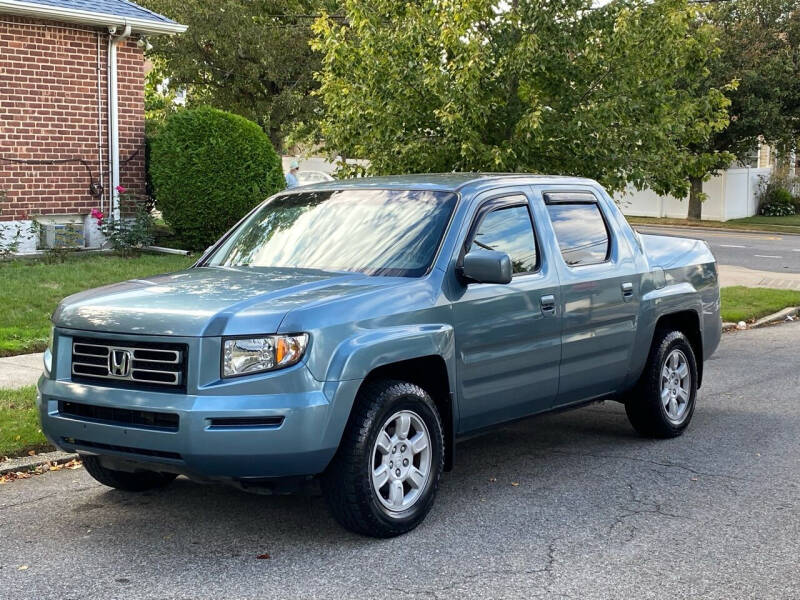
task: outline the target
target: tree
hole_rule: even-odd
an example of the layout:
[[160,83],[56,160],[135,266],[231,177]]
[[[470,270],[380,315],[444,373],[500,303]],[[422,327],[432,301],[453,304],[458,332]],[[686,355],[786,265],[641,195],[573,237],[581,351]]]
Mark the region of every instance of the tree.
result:
[[708,14],[719,42],[720,52],[710,63],[707,77],[692,84],[707,89],[721,88],[732,82],[725,90],[730,102],[730,126],[709,136],[688,142],[692,157],[684,163],[691,186],[689,202],[689,219],[700,219],[702,212],[702,182],[730,165],[735,158],[742,158],[756,147],[760,138],[785,152],[793,149],[800,132],[800,4],[795,0],[732,0],[716,4]]
[[696,24],[700,8],[683,0],[617,0],[593,10],[592,0],[514,0],[500,11],[493,0],[421,0],[401,3],[390,0],[349,0],[344,3],[348,24],[325,18],[316,21],[313,45],[322,55],[322,68],[318,76],[325,111],[319,127],[330,153],[369,159],[373,173],[489,170],[548,172],[594,177],[611,190],[621,190],[627,183],[650,187],[660,193],[686,193],[688,184],[679,166],[689,153],[680,141],[722,129],[727,124],[726,99],[720,89],[693,90],[677,84],[705,71],[714,49],[711,27]]
[[139,3],[189,26],[184,34],[173,36],[155,36],[149,40],[152,45],[149,54],[158,59],[168,88],[185,92],[188,106],[207,104],[239,114],[259,124],[269,135],[276,148],[281,149],[284,136],[299,123],[310,121],[319,102],[310,93],[316,86],[312,74],[319,64],[318,57],[310,50],[311,25],[316,14],[323,9],[335,11],[337,4],[334,0],[144,0]]

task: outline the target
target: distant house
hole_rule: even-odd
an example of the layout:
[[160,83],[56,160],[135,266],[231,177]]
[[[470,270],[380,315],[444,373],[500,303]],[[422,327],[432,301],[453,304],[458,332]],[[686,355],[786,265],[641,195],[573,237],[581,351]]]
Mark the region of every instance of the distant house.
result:
[[[53,243],[53,232],[66,227],[78,233],[79,245],[93,246],[99,241],[90,212],[95,207],[108,214],[118,210],[119,197],[115,189],[120,185],[133,192],[144,193],[144,49],[146,36],[184,32],[186,27],[125,0],[0,0],[0,235],[7,241],[19,231],[28,234],[34,217],[50,234],[48,241]],[[41,241],[25,234],[19,251],[33,251]]]

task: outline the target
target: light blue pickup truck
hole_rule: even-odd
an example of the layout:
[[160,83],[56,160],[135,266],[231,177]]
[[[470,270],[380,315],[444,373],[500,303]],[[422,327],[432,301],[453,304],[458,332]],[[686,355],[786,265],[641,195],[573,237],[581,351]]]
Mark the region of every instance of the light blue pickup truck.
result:
[[679,436],[691,421],[705,361],[714,352],[722,335],[716,262],[705,242],[636,234],[600,185],[588,179],[510,174],[449,174],[355,179],[304,186],[273,196],[251,212],[188,270],[88,291],[66,298],[53,314],[53,336],[38,389],[42,429],[55,446],[82,454],[86,471],[103,484],[132,492],[166,485],[180,473],[196,480],[233,482],[246,489],[283,492],[318,476],[334,517],[347,529],[384,538],[407,532],[422,521],[432,506],[442,472],[452,468],[457,437],[527,416],[609,398],[624,402],[632,426],[644,436]]

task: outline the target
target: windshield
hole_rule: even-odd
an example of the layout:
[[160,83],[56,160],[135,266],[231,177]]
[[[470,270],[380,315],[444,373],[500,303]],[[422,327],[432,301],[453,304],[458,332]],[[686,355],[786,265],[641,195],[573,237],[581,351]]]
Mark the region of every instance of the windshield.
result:
[[205,264],[209,266],[250,267],[286,267],[359,272],[371,275],[417,277],[427,273],[456,203],[456,195],[448,192],[397,190],[336,190],[288,194],[276,197],[253,213],[210,258]]

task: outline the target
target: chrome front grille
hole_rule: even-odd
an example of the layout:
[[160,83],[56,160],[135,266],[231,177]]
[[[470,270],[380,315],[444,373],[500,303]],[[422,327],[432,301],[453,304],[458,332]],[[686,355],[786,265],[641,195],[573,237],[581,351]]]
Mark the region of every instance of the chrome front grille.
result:
[[124,383],[173,388],[183,387],[185,381],[185,345],[174,344],[138,342],[134,343],[91,339],[79,339],[75,338],[72,347],[72,366],[71,371],[74,378],[113,380]]

